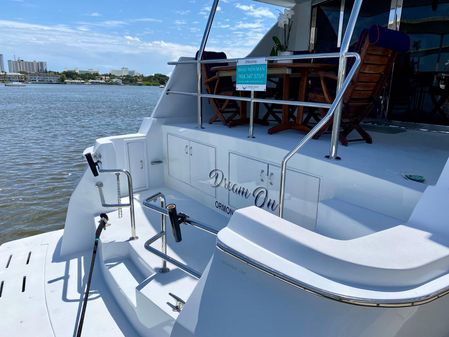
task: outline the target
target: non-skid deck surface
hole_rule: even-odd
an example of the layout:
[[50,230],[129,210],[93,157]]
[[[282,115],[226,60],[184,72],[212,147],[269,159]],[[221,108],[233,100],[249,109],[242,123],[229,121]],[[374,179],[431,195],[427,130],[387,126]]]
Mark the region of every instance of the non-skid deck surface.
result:
[[[75,329],[79,318],[83,293],[86,280],[82,277],[90,262],[91,252],[87,251],[80,255],[63,258],[59,255],[59,244],[62,234],[62,230],[40,235],[6,243],[0,246],[0,283],[2,287],[0,301],[0,336],[16,337],[29,336],[37,337],[64,336],[71,337],[75,335]],[[97,269],[94,275],[89,303],[87,309],[83,332],[82,336],[136,336],[135,332],[123,316],[102,280]]]

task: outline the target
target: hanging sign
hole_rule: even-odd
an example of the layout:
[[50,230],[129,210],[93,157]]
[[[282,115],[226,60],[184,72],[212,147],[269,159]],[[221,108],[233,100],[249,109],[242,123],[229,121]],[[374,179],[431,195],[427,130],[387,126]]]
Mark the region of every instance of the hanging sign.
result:
[[267,63],[266,59],[262,58],[256,59],[242,59],[237,62],[236,81],[236,89],[240,91],[265,91],[267,83]]

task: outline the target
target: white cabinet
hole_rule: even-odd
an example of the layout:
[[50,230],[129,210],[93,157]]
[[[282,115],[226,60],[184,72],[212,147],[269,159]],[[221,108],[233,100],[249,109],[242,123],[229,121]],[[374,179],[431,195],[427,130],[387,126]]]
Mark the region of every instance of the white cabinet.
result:
[[[255,205],[276,214],[279,212],[279,201],[280,167],[243,156],[231,153],[229,157],[229,180],[235,188],[229,192],[229,205],[234,208],[240,208],[252,205]],[[317,210],[319,199],[319,192],[320,182],[319,178],[297,171],[289,169],[287,173],[285,199],[284,218],[307,228],[314,228],[316,221]]]
[[199,190],[212,196],[215,196],[215,190],[210,183],[209,173],[216,167],[216,155],[214,147],[206,145],[179,137],[168,134],[167,142],[168,154],[168,172],[170,176],[185,183],[189,184]]
[[205,193],[215,196],[215,191],[210,182],[209,175],[212,170],[215,169],[215,148],[210,146],[204,145],[190,140],[189,152],[190,158],[190,184]]
[[190,182],[190,166],[189,151],[190,141],[179,137],[173,136],[169,134],[168,137],[168,169],[169,175],[183,182],[188,183]]
[[128,164],[129,170],[131,174],[133,183],[133,188],[135,191],[147,188],[147,179],[146,154],[146,150],[145,141],[134,140],[136,141],[127,141]]
[[[300,225],[306,228],[312,229],[315,227],[317,215],[319,199],[320,180],[319,178],[305,173],[290,169],[288,169],[286,176],[286,185],[284,214],[284,218]],[[275,194],[279,195],[280,183],[280,167],[272,165],[269,165],[268,189],[270,195]],[[279,196],[275,198],[278,200]]]
[[231,191],[229,193],[229,205],[234,208],[241,208],[254,205],[254,198],[252,195],[253,191],[260,186],[266,186],[268,167],[267,163],[231,153],[229,154],[229,181],[238,185],[237,190]]

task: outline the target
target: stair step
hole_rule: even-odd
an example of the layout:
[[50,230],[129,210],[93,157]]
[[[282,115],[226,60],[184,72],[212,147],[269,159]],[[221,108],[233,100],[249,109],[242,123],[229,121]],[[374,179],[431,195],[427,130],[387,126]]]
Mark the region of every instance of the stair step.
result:
[[176,305],[176,301],[174,297],[169,294],[171,293],[186,302],[193,291],[198,281],[194,278],[179,269],[173,269],[166,273],[157,273],[150,277],[137,287],[137,314],[141,323],[151,329],[161,325],[172,324],[177,319],[179,312],[173,310],[166,302]]
[[118,260],[109,260],[105,262],[105,265],[109,271],[112,278],[118,286],[114,290],[120,291],[128,300],[136,308],[136,289],[138,285],[142,283],[145,279],[145,277],[130,258],[125,258]]
[[349,203],[335,198],[322,201],[319,204],[316,231],[321,234],[330,237],[341,240],[348,240],[367,235],[393,227],[404,223],[404,221],[375,211]]

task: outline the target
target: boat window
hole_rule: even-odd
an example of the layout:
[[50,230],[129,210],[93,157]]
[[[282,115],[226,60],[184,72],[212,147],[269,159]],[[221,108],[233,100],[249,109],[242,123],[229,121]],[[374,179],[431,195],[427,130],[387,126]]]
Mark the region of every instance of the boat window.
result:
[[[348,21],[354,2],[353,0],[329,0],[312,7],[312,31],[314,31],[314,36],[312,36],[310,49],[319,52],[327,52],[336,50],[338,46],[339,20],[342,1],[344,1],[344,14],[343,33]],[[390,0],[367,0],[363,2],[360,15],[357,21],[351,44],[355,44],[364,28],[370,27],[371,25],[378,24],[383,26],[387,26],[388,22],[390,7]]]
[[449,125],[449,1],[445,0],[440,1],[422,0],[406,0],[403,5],[400,23],[400,30],[408,34],[411,40],[411,48],[409,52],[397,61],[391,95],[391,107],[388,118],[395,120],[430,124]]

